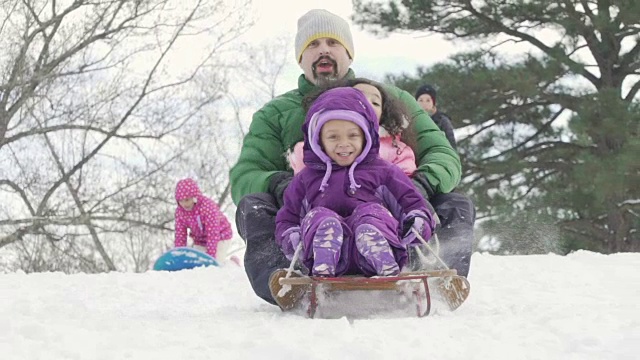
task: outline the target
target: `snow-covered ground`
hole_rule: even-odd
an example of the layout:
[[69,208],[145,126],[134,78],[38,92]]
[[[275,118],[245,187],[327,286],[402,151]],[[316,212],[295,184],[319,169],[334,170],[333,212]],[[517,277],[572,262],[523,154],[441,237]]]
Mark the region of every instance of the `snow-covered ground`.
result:
[[473,255],[470,279],[472,290],[468,301],[454,313],[440,312],[427,318],[309,319],[283,312],[254,296],[243,270],[233,265],[205,268],[179,272],[113,273],[96,275],[51,273],[30,274],[18,273],[0,274],[0,358],[5,359],[279,359],[556,359],[640,359],[640,254],[619,254],[607,256],[588,252],[578,252],[565,257],[553,255],[537,256],[496,256],[477,254]]

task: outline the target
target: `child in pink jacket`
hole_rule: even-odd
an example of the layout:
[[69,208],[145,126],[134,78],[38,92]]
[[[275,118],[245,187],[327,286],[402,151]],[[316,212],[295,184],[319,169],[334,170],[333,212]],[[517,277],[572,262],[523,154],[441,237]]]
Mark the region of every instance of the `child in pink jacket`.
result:
[[[349,86],[360,90],[374,108],[379,124],[379,137],[380,141],[379,154],[381,158],[399,167],[406,175],[411,176],[417,169],[415,155],[411,147],[401,140],[401,137],[411,141],[411,135],[407,129],[409,124],[406,113],[400,102],[388,95],[381,84],[364,78],[356,78],[338,82],[326,88]],[[298,142],[287,156],[291,168],[295,175],[305,167],[303,160],[303,142]],[[305,101],[305,109],[317,96],[309,96]]]
[[232,230],[230,224],[215,202],[202,194],[196,182],[193,179],[187,178],[179,181],[176,186],[175,197],[178,205],[175,212],[175,247],[182,247],[187,246],[187,231],[193,240],[194,247],[202,247],[206,249],[206,253],[216,258],[219,242],[231,239],[232,235]]

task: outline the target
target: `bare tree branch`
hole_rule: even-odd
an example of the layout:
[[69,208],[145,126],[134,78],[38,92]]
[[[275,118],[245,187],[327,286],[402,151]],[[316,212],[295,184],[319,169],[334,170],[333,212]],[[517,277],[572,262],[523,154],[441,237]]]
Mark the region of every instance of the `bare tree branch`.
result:
[[[0,45],[4,45],[5,55],[0,61],[0,127],[0,209],[8,218],[0,220],[0,250],[19,252],[24,270],[100,271],[131,268],[125,261],[134,261],[137,270],[146,263],[173,224],[172,185],[185,167],[200,163],[209,164],[218,170],[208,175],[222,187],[213,194],[224,200],[229,163],[222,139],[208,123],[208,114],[225,93],[229,58],[230,44],[248,25],[243,11],[249,2],[238,0],[238,7],[222,0],[151,0],[147,1],[111,0],[96,2],[77,1],[64,3],[17,0],[3,12],[21,15],[16,20],[0,19]],[[216,142],[218,157],[214,163],[206,152],[210,141]],[[181,56],[195,39],[201,39],[189,57]],[[122,251],[137,252],[124,258]],[[154,237],[144,236],[151,232],[162,234]],[[146,238],[150,245],[139,245]]]

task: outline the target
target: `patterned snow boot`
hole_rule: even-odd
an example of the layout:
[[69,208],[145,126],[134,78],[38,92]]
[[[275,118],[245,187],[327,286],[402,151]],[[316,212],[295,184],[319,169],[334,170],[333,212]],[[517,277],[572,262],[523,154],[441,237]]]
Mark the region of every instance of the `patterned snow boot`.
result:
[[359,252],[375,270],[377,275],[382,276],[390,276],[399,274],[400,270],[389,244],[382,234],[375,226],[364,224],[357,227],[356,232],[356,247]]
[[343,239],[343,230],[340,222],[335,217],[329,217],[322,220],[313,238],[313,251],[314,261],[312,271],[312,276],[321,276],[332,277],[336,275],[336,269],[340,256]]

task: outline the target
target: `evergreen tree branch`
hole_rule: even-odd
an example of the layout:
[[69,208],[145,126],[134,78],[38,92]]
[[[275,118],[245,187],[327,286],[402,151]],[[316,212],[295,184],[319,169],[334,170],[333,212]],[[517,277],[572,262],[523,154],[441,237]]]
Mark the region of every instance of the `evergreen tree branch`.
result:
[[600,79],[586,69],[584,65],[573,60],[561,49],[557,47],[552,48],[548,46],[534,36],[519,31],[511,28],[505,25],[504,22],[494,19],[480,12],[471,4],[471,0],[465,0],[466,5],[465,9],[471,13],[476,18],[485,23],[497,33],[503,33],[523,40],[538,48],[551,57],[565,64],[571,69],[584,77],[596,86],[599,84]]

